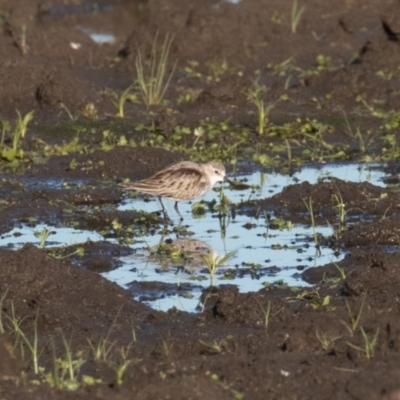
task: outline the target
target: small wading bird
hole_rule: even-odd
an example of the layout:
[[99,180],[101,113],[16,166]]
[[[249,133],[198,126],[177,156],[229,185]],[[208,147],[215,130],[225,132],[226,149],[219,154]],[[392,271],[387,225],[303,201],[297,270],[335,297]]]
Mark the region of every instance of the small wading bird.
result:
[[118,185],[125,189],[134,190],[148,195],[157,196],[160,202],[165,218],[169,219],[168,215],[162,201],[163,198],[175,201],[175,209],[181,220],[184,220],[178,208],[178,201],[191,200],[201,197],[213,188],[216,183],[226,181],[229,183],[235,184],[225,177],[225,168],[220,162],[210,162],[202,164],[189,161],[184,161],[172,165],[143,180],[137,182]]

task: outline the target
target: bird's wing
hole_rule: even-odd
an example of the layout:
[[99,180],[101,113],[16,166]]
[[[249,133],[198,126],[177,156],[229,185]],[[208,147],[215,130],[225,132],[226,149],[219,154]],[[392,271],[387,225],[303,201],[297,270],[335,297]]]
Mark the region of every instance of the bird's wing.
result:
[[177,168],[168,168],[161,171],[146,179],[130,184],[124,185],[125,188],[139,191],[146,194],[178,200],[192,199],[201,196],[208,185],[207,177],[198,169],[184,166]]

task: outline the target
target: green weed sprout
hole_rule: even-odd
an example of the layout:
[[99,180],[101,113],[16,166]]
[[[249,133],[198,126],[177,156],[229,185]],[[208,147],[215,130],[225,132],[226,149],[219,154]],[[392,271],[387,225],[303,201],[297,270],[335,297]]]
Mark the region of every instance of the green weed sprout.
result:
[[94,103],[90,102],[89,102],[79,110],[79,113],[84,117],[89,119],[90,120],[94,121],[98,119],[98,111]]
[[74,359],[72,354],[71,345],[71,341],[67,341],[64,335],[62,333],[62,337],[65,350],[65,358],[56,358],[55,351],[54,339],[52,337],[53,359],[53,371],[46,375],[47,380],[49,384],[53,387],[61,389],[65,388],[71,390],[75,390],[79,388],[80,384],[77,378],[81,366],[87,361],[80,358]]
[[257,133],[262,135],[265,131],[269,121],[269,113],[271,109],[275,106],[275,103],[270,104],[266,105],[264,100],[264,96],[268,89],[265,85],[260,85],[256,79],[253,83],[249,89],[247,94],[248,100],[256,106],[258,117]]
[[60,108],[64,109],[64,110],[67,114],[71,121],[77,121],[79,117],[80,112],[75,112],[75,114],[73,114],[65,104],[61,102],[60,104],[59,102]]
[[282,311],[283,308],[282,308],[275,313],[276,314],[271,315],[271,303],[272,302],[268,301],[268,305],[265,309],[259,300],[255,297],[254,298],[259,305],[264,317],[264,324],[265,328],[267,328],[271,319],[281,311]]
[[10,131],[11,130],[11,126],[9,122],[6,120],[0,120],[1,128],[1,146],[5,145],[4,144],[5,137],[6,133]]
[[222,188],[219,194],[220,203],[216,207],[219,213],[219,216],[228,215],[230,215],[230,211],[229,206],[231,205],[231,201],[229,199],[224,193],[223,189]]
[[[11,132],[11,128],[10,124],[6,121],[1,121],[2,131],[1,144],[0,142],[1,152],[1,157],[9,161],[13,161],[15,158],[19,158],[23,157],[23,151],[20,147],[23,140],[26,134],[29,122],[33,119],[33,115],[34,111],[29,112],[23,117],[20,112],[16,109],[17,115],[17,119],[15,125],[14,131]],[[5,132],[10,132],[12,143],[12,147],[7,146],[4,144],[5,136]]]
[[291,27],[292,33],[296,33],[297,27],[305,10],[305,6],[304,6],[299,9],[298,8],[298,2],[297,0],[293,0],[291,15]]
[[20,49],[23,55],[26,55],[28,52],[28,47],[26,37],[27,39],[27,29],[25,23],[21,28],[20,48]]
[[310,197],[307,202],[304,198],[302,199],[310,215],[311,223],[313,231],[314,240],[316,245],[316,247],[319,251],[319,242],[318,233],[316,232],[315,223],[315,218],[313,208],[312,198]]
[[73,383],[77,382],[76,375],[80,368],[86,361],[81,359],[74,360],[72,356],[71,345],[71,341],[67,341],[64,335],[62,335],[62,337],[64,345],[66,351],[66,355],[65,364],[67,372],[68,372],[69,382]]
[[113,321],[110,328],[107,333],[106,337],[101,337],[97,344],[93,344],[91,340],[87,339],[92,351],[93,356],[95,360],[100,360],[107,361],[108,356],[111,350],[117,342],[115,341],[110,343],[109,338],[116,324],[118,318],[122,309],[122,306],[118,311],[118,312]]
[[39,238],[40,240],[39,247],[40,249],[44,249],[46,245],[46,242],[51,233],[51,230],[50,230],[45,227],[44,227],[41,232],[36,231],[34,232],[34,236]]
[[214,354],[220,354],[223,352],[224,348],[225,347],[221,344],[215,339],[212,341],[207,341],[199,340],[199,342],[208,348]]
[[20,325],[22,321],[19,323],[15,314],[14,304],[12,304],[11,309],[12,313],[11,317],[7,316],[9,319],[17,336],[17,342],[22,339],[22,343],[25,343],[32,356],[34,373],[37,374],[39,373],[39,362],[38,362],[40,354],[38,348],[38,333],[37,326],[38,322],[39,310],[37,310],[34,325],[34,335],[32,343],[21,329]]
[[139,51],[136,60],[136,65],[137,79],[144,103],[148,106],[157,105],[161,103],[168,87],[176,67],[176,62],[167,78],[167,62],[173,37],[168,35],[166,37],[160,51],[157,51],[157,43],[158,33],[153,42],[150,58],[150,67],[146,70],[141,52]]
[[371,359],[374,355],[375,346],[376,346],[378,339],[379,333],[379,329],[378,327],[372,339],[369,338],[363,327],[360,328],[364,343],[364,347],[358,346],[355,345],[349,342],[347,342],[348,345],[353,348],[359,351],[359,353],[364,353],[367,359]]
[[359,151],[363,153],[363,154],[367,153],[369,146],[373,143],[374,139],[378,134],[379,133],[374,133],[374,130],[367,130],[367,131],[364,135],[362,134],[359,126],[357,126],[354,132],[352,128],[345,112],[346,111],[343,111],[343,115],[346,123],[346,132],[349,137],[355,141],[359,143],[358,144]]
[[166,340],[162,340],[162,346],[164,353],[168,359],[171,355],[174,344],[174,342],[171,342],[169,345],[168,342]]
[[21,114],[18,110],[16,110],[17,114],[17,118],[16,125],[14,132],[12,136],[13,148],[16,151],[18,148],[21,140],[25,138],[25,136],[29,122],[33,119],[33,115],[34,111],[27,113],[23,118]]
[[346,304],[346,307],[350,318],[351,326],[351,330],[354,332],[357,328],[358,324],[359,324],[363,309],[365,301],[366,296],[364,294],[360,308],[357,315],[353,313],[347,300],[348,299],[345,300]]
[[261,308],[264,316],[264,323],[265,327],[268,327],[271,316],[270,314],[271,310],[271,305],[269,300],[268,302],[268,307],[265,309],[260,305]]
[[225,256],[221,257],[220,257],[214,252],[209,252],[211,253],[205,255],[201,255],[202,258],[206,265],[208,271],[210,275],[210,286],[213,286],[214,281],[214,277],[218,267],[222,265],[236,254],[236,253],[237,252],[233,251],[232,252],[228,252]]
[[298,294],[294,297],[289,297],[285,299],[290,300],[298,300],[307,302],[313,309],[316,309],[320,307],[325,307],[329,306],[331,298],[328,294],[323,299],[320,295],[318,290],[314,290],[308,291],[309,290],[304,290],[304,291]]
[[193,133],[196,138],[193,143],[192,148],[192,149],[195,148],[196,145],[200,138],[204,135],[205,131],[205,129],[204,128],[200,126],[201,127],[195,128]]
[[116,376],[116,382],[119,387],[123,382],[123,381],[127,367],[132,363],[132,360],[123,360],[123,361],[115,366]]
[[[124,379],[126,370],[131,363],[141,361],[141,359],[134,360],[132,359],[128,359],[129,354],[133,341],[126,346],[126,347],[122,346],[118,351],[120,355],[122,361],[110,363],[112,364],[111,365],[115,371],[116,373],[116,382],[118,386],[122,384]],[[133,340],[136,341],[136,337],[137,336],[133,335]]]
[[112,104],[116,107],[117,111],[117,117],[122,118],[126,117],[125,116],[124,108],[127,101],[133,102],[137,102],[137,95],[132,91],[137,87],[136,83],[133,83],[119,95],[118,94],[118,93],[114,91],[109,89],[103,93],[113,98],[112,99]]
[[333,264],[336,268],[338,271],[340,275],[340,278],[344,280],[345,278],[346,280],[347,276],[346,272],[345,272],[343,267],[341,267],[335,262],[333,262]]
[[326,333],[320,334],[319,330],[317,328],[316,333],[316,337],[319,342],[324,350],[326,351],[330,351],[333,349],[335,341],[341,338],[341,336],[333,337],[332,338],[328,337]]
[[132,318],[131,317],[132,331],[132,338],[133,342],[137,342],[136,329],[135,331],[134,322]]
[[342,231],[344,229],[345,225],[346,218],[347,212],[345,209],[345,204],[343,200],[343,198],[340,192],[332,195],[332,198],[335,203],[334,207],[337,208],[339,217],[339,223]]

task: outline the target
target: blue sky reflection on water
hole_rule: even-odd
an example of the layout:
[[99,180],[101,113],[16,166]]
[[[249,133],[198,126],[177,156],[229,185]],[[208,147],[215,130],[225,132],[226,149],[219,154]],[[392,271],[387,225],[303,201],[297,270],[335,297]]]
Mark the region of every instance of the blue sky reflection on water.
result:
[[[285,227],[281,230],[268,230],[265,219],[261,216],[257,219],[239,215],[228,223],[225,236],[222,235],[218,219],[209,212],[202,218],[194,218],[191,211],[191,203],[181,201],[179,208],[185,219],[183,223],[193,234],[190,238],[201,243],[216,255],[221,256],[234,251],[235,255],[224,265],[220,267],[215,280],[215,284],[235,284],[241,292],[256,291],[263,287],[264,282],[274,282],[282,280],[289,285],[306,286],[299,276],[300,272],[309,267],[321,266],[333,261],[340,261],[345,254],[335,255],[332,249],[322,247],[320,256],[316,254],[312,227],[299,225]],[[333,177],[354,182],[367,181],[378,186],[384,186],[383,179],[384,175],[382,171],[370,168],[366,165],[349,164],[323,165],[317,168],[305,168],[291,176],[275,173],[269,174],[255,172],[247,176],[239,175],[238,179],[246,178],[246,183],[250,185],[258,185],[259,189],[253,191],[249,189],[243,191],[225,190],[225,194],[234,204],[248,199],[262,199],[280,192],[285,186],[308,181],[311,185],[322,179]],[[160,240],[170,239],[171,241],[180,240],[176,235],[162,238],[159,234],[144,238],[133,246],[137,253],[124,259],[124,266],[117,270],[104,274],[108,278],[124,286],[133,281],[160,281],[178,285],[185,283],[201,284],[206,289],[209,284],[208,274],[204,270],[204,264],[192,268],[189,263],[184,266],[189,272],[182,271],[181,264],[172,264],[162,267],[154,257],[149,257],[146,248],[157,246]],[[162,310],[167,310],[173,306],[183,310],[192,311],[198,303],[198,296],[188,299],[180,295],[161,298],[151,305]],[[144,201],[142,197],[128,199],[120,206],[120,210],[136,209],[151,212],[159,211],[160,207],[156,198]],[[165,200],[164,203],[170,216],[176,225],[180,223],[173,207],[174,202]],[[315,231],[324,236],[331,236],[332,228],[328,226],[317,226]],[[219,197],[217,192],[211,191],[202,199],[209,201]],[[230,269],[237,272],[235,279],[226,279],[225,272]],[[247,273],[252,265],[261,275]],[[251,223],[251,230],[243,226]],[[198,256],[194,263],[199,264]]]
[[[236,252],[224,265],[219,267],[214,280],[214,285],[227,284],[236,285],[241,292],[257,291],[261,289],[266,281],[270,283],[282,280],[287,284],[292,286],[308,286],[301,280],[300,273],[306,268],[324,265],[332,261],[339,261],[344,257],[343,253],[335,254],[331,248],[321,247],[321,254],[317,255],[311,226],[294,225],[287,221],[283,221],[282,229],[269,229],[262,211],[257,219],[242,215],[236,215],[235,219],[227,218],[225,236],[221,230],[220,221],[208,211],[202,218],[195,218],[191,211],[192,204],[188,202],[181,202],[179,208],[185,219],[183,224],[191,234],[184,236],[173,233],[163,237],[158,233],[135,238],[135,243],[131,246],[136,253],[119,259],[123,262],[121,268],[102,274],[108,279],[126,287],[133,281],[144,282],[159,282],[168,283],[175,287],[186,283],[207,289],[211,283],[201,255],[210,253],[215,257],[221,257],[230,252]],[[354,182],[367,181],[375,185],[383,187],[384,172],[367,164],[340,164],[303,168],[292,176],[273,173],[254,172],[248,175],[238,175],[237,179],[245,178],[248,185],[257,185],[259,189],[249,189],[238,191],[225,189],[224,192],[233,204],[249,199],[263,199],[280,192],[288,185],[308,181],[311,185],[331,176]],[[45,246],[59,246],[83,243],[88,240],[94,241],[105,240],[99,233],[63,227],[53,227],[39,225],[34,228],[24,226],[14,229],[0,238],[0,245],[17,248],[28,242],[40,245],[39,233],[46,227],[52,231]],[[172,307],[187,311],[194,311],[199,302],[200,289],[192,291],[192,296],[185,296],[184,292],[170,296],[159,293],[159,299],[147,303],[156,309],[167,310]],[[190,250],[190,256],[187,261],[155,256],[148,251],[166,240]],[[119,210],[142,210],[149,213],[161,210],[157,198],[145,199],[139,196],[135,198],[128,198],[119,206]],[[179,220],[171,201],[165,200],[164,204],[175,225],[179,225]],[[328,226],[317,226],[315,231],[324,236],[331,236],[332,228]],[[219,197],[218,192],[211,191],[203,199],[209,202]],[[137,293],[132,290],[134,296],[140,297],[141,293]],[[115,243],[116,239],[106,239]]]

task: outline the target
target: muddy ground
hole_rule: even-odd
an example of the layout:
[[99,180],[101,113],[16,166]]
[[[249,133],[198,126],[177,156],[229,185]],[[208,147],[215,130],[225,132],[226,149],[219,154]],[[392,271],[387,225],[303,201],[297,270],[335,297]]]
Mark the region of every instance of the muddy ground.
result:
[[[294,292],[288,287],[270,286],[256,293],[241,294],[233,286],[221,286],[209,296],[203,313],[191,314],[173,310],[164,314],[132,299],[133,294],[97,274],[115,268],[114,256],[130,253],[129,246],[87,242],[84,256],[69,257],[71,248],[56,253],[27,244],[21,250],[0,249],[0,294],[2,301],[0,324],[0,398],[5,399],[244,399],[400,399],[400,275],[399,264],[400,204],[396,190],[399,128],[400,4],[393,0],[300,1],[297,8],[306,7],[294,34],[291,20],[292,0],[244,0],[237,4],[211,0],[126,1],[0,0],[0,118],[14,123],[17,109],[24,115],[34,109],[34,115],[18,157],[1,157],[0,234],[18,226],[42,222],[56,226],[70,226],[106,232],[109,238],[118,235],[110,226],[116,218],[124,228],[156,230],[163,225],[162,214],[145,218],[136,211],[117,212],[113,207],[125,196],[116,184],[123,179],[141,179],[179,159],[204,159],[204,148],[211,149],[214,143],[235,145],[238,150],[215,153],[229,168],[241,171],[262,167],[249,161],[260,161],[269,172],[275,163],[267,164],[260,154],[273,156],[274,146],[284,146],[283,126],[298,121],[291,138],[292,154],[284,149],[278,157],[286,171],[302,166],[292,164],[291,155],[306,163],[353,159],[388,161],[387,171],[393,175],[392,188],[383,189],[367,183],[351,183],[338,180],[292,185],[271,198],[237,205],[235,212],[254,216],[261,210],[300,223],[310,223],[302,198],[313,198],[317,223],[339,217],[331,196],[340,192],[352,226],[339,226],[335,236],[320,239],[347,255],[342,262],[302,272],[305,280],[316,285],[306,292]],[[140,52],[147,61],[157,32],[160,39],[173,35],[168,71],[175,70],[163,104],[147,108],[138,95],[125,105],[125,118],[117,118],[112,93],[121,94],[136,78],[135,60]],[[264,97],[267,104],[273,104],[265,134],[257,134],[256,110],[247,95],[255,80],[269,88]],[[187,127],[191,133],[199,125],[208,127],[197,153],[188,152],[198,137],[180,132],[176,127]],[[315,122],[306,127],[303,122],[316,120],[327,124],[318,152],[310,144],[310,137],[321,132]],[[87,34],[91,32],[115,34],[110,43],[96,43]],[[36,372],[30,347],[37,337],[39,361]],[[266,322],[264,312],[270,308],[270,319]],[[2,147],[11,145],[7,134]],[[302,129],[310,136],[299,136]]]

